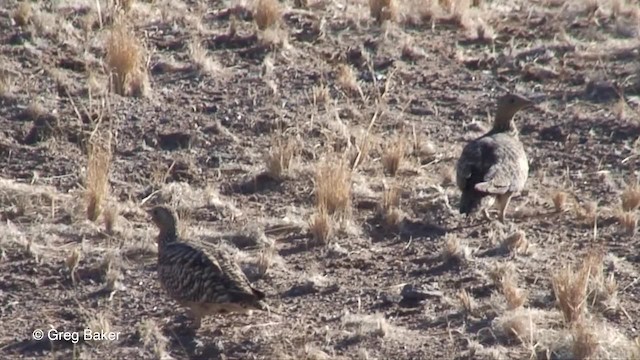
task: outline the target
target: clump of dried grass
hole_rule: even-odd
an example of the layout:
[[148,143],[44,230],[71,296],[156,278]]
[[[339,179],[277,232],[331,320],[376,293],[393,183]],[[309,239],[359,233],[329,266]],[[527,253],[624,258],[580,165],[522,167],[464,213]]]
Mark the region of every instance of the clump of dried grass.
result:
[[470,0],[439,0],[439,4],[442,9],[449,15],[451,21],[461,27],[466,28],[470,26],[469,12],[470,4]]
[[514,254],[527,254],[529,247],[529,243],[526,237],[526,232],[519,230],[508,236],[502,241],[501,246],[504,249]]
[[492,326],[501,337],[505,337],[510,340],[516,340],[523,344],[531,344],[534,342],[537,331],[537,325],[533,320],[533,315],[531,310],[525,309],[517,309],[515,310],[510,310],[493,320]]
[[118,20],[113,25],[106,43],[106,64],[111,77],[111,82],[113,91],[121,96],[144,94],[146,89],[148,80],[144,62],[144,52],[141,44],[126,22],[122,20]]
[[270,244],[262,248],[258,256],[257,263],[258,276],[261,278],[265,276],[273,263],[276,250],[274,244]]
[[81,257],[81,253],[79,248],[74,248],[73,250],[65,260],[65,264],[70,274],[71,279],[73,284],[75,285],[76,281],[76,271],[80,261]]
[[397,173],[404,161],[406,154],[407,145],[404,137],[398,135],[393,141],[388,144],[383,154],[381,159],[385,172],[392,176],[396,176]]
[[395,0],[369,0],[370,15],[379,23],[386,21],[396,21],[398,16],[398,8],[397,4]]
[[33,11],[31,1],[21,1],[12,14],[12,18],[16,24],[16,25],[20,26],[24,26],[28,25],[31,20],[33,16]]
[[473,297],[464,289],[462,289],[456,293],[456,297],[460,303],[462,310],[465,314],[474,314],[475,311],[477,307],[477,305]]
[[314,106],[323,105],[329,104],[331,100],[331,95],[329,89],[326,85],[322,84],[323,85],[314,86],[312,89],[312,102]]
[[110,235],[114,234],[114,229],[117,221],[118,213],[118,209],[115,204],[111,204],[113,205],[108,206],[104,209],[103,216],[103,220],[106,233]]
[[582,206],[578,206],[576,210],[578,219],[582,221],[588,225],[594,225],[597,219],[598,211],[598,201],[589,201]]
[[558,191],[554,191],[552,194],[552,204],[553,202],[555,212],[558,213],[564,212],[566,209],[566,204],[568,196],[566,192],[559,190]]
[[96,221],[102,210],[103,204],[109,193],[109,178],[112,155],[112,150],[111,146],[112,136],[111,132],[96,131],[89,140],[88,149],[88,158],[86,182],[87,218],[91,221]]
[[390,187],[385,187],[383,194],[381,203],[378,206],[378,216],[381,218],[384,228],[388,230],[395,231],[400,230],[404,216],[400,208],[400,192],[397,186],[392,186]]
[[318,164],[316,169],[315,184],[315,193],[316,209],[324,208],[329,215],[334,215],[344,219],[350,215],[352,186],[351,181],[351,171],[346,165],[345,159],[325,159]]
[[131,10],[132,7],[135,0],[114,0],[114,4],[115,8],[120,9],[122,9],[125,13]]
[[618,285],[613,273],[606,276],[604,271],[603,254],[600,252],[590,251],[587,255],[584,261],[591,266],[590,279],[588,286],[588,292],[587,299],[590,305],[596,305],[605,311],[615,309],[619,306],[617,294],[618,290]]
[[441,251],[440,257],[443,263],[451,263],[460,264],[470,260],[471,256],[471,251],[469,247],[461,243],[460,239],[453,235],[447,234],[445,238],[444,246]]
[[137,331],[145,349],[153,353],[156,358],[161,359],[165,359],[168,357],[167,348],[169,341],[163,334],[161,329],[153,319],[145,319],[138,324]]
[[189,44],[189,53],[193,67],[198,73],[206,75],[213,75],[217,73],[221,72],[221,65],[214,61],[209,55],[207,49],[203,47],[199,41],[194,41]]
[[633,236],[636,232],[637,224],[638,219],[636,211],[626,211],[620,208],[616,213],[616,217],[618,222],[626,234]]
[[330,243],[333,232],[333,222],[331,217],[326,209],[322,204],[316,208],[315,214],[312,217],[309,224],[309,231],[311,234],[316,245],[326,245]]
[[280,18],[281,14],[281,10],[279,2],[276,0],[257,0],[254,7],[253,18],[256,24],[260,30],[264,30],[268,28],[273,27],[277,24]]
[[491,266],[488,272],[488,276],[496,287],[501,288],[503,283],[506,281],[515,282],[515,275],[517,274],[517,270],[513,262],[504,262],[500,263],[496,263]]
[[582,319],[586,311],[587,305],[587,292],[589,285],[589,279],[598,272],[602,260],[601,256],[594,252],[590,252],[586,257],[579,268],[577,269],[570,265],[559,270],[552,274],[552,281],[553,291],[556,298],[556,302],[564,317],[566,323],[572,324]]
[[289,171],[298,148],[297,143],[294,138],[288,137],[276,137],[272,142],[271,148],[265,159],[267,175],[274,179],[282,179]]
[[506,302],[508,310],[514,310],[523,307],[527,299],[527,292],[516,285],[514,277],[510,276],[508,277],[504,277],[501,282],[501,290]]
[[593,326],[582,321],[580,321],[573,326],[572,335],[572,353],[575,359],[593,359],[598,350],[599,344],[598,334],[594,330]]
[[640,206],[640,185],[636,184],[628,184],[624,191],[622,192],[621,197],[621,203],[623,211],[633,211],[637,210]]
[[353,95],[358,94],[363,96],[363,93],[352,67],[346,64],[339,64],[336,69],[336,79],[338,86],[344,90],[346,94]]

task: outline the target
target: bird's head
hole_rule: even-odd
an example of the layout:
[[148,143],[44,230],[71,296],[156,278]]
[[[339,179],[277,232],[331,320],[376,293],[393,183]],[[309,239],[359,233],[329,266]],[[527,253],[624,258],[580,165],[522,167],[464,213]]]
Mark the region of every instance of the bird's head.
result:
[[502,112],[503,113],[508,112],[514,114],[518,111],[525,108],[532,107],[535,103],[527,98],[518,94],[508,93],[499,98],[498,103],[498,113]]
[[172,209],[166,206],[160,205],[147,210],[147,212],[156,226],[163,232],[175,232],[176,227],[177,223],[177,218]]
[[513,117],[519,110],[534,106],[535,104],[532,100],[520,95],[512,93],[507,93],[498,99],[498,104],[494,124],[494,131],[510,131],[514,129],[514,126],[512,122]]

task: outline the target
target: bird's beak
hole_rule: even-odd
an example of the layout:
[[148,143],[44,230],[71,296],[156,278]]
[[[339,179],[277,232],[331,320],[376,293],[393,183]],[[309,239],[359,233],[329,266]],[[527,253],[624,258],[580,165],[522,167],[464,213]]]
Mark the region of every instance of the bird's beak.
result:
[[538,108],[538,106],[546,100],[546,97],[543,95],[535,95],[537,96],[527,98],[527,104],[525,107],[529,108],[533,107],[534,108]]

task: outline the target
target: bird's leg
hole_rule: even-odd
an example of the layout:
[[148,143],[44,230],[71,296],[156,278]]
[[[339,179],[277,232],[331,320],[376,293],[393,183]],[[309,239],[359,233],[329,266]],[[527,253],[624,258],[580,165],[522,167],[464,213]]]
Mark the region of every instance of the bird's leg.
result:
[[486,221],[491,221],[491,218],[487,207],[485,207],[482,212]]
[[195,330],[199,329],[201,325],[201,320],[202,316],[200,312],[197,310],[193,308],[189,308],[188,307],[187,312],[192,321],[191,322],[191,327]]
[[501,195],[497,198],[499,205],[499,221],[502,223],[506,222],[505,221],[505,214],[509,204],[512,195],[511,193],[507,193],[503,195]]

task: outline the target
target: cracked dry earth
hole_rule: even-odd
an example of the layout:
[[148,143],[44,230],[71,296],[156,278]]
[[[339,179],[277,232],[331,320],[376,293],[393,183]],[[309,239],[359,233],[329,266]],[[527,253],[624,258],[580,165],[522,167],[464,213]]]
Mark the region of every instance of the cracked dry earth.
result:
[[[617,340],[599,343],[600,358],[616,358],[615,347],[632,346],[640,321],[637,236],[626,233],[616,217],[622,191],[636,169],[639,130],[638,5],[621,1],[581,1],[481,1],[467,9],[457,10],[424,2],[400,2],[396,22],[376,24],[365,1],[316,1],[301,9],[284,0],[279,40],[265,47],[251,17],[251,3],[231,21],[227,9],[242,9],[242,5],[208,1],[135,2],[127,13],[137,36],[146,43],[149,80],[144,96],[121,96],[105,92],[107,77],[102,66],[110,24],[83,26],[96,14],[95,1],[35,2],[32,21],[20,27],[12,18],[18,2],[7,0],[0,11],[0,63],[4,89],[0,104],[0,352],[3,359],[57,358],[294,359],[477,359],[572,358],[571,352],[551,340],[570,339],[555,301],[550,275],[567,264],[578,265],[592,247],[603,251],[604,274],[617,280],[617,303],[605,309],[589,302],[588,316]],[[155,230],[143,210],[153,203],[169,203],[179,211],[184,239],[202,246],[224,246],[235,255],[254,284],[266,292],[271,306],[280,313],[206,318],[197,335],[183,329],[184,313],[160,290],[155,271]],[[536,107],[515,117],[530,160],[530,176],[525,193],[513,200],[506,224],[466,219],[456,212],[459,195],[453,180],[455,162],[464,144],[488,129],[496,98],[507,89],[544,100]],[[351,176],[351,216],[326,246],[313,246],[307,228],[314,211],[315,168],[326,155],[353,155],[368,138],[367,153]],[[86,221],[83,193],[87,168],[86,140],[98,120],[114,134],[108,203],[118,210],[114,233],[108,235],[101,221]],[[34,341],[31,335],[34,328],[80,331],[85,328],[121,332],[115,341]],[[298,150],[284,178],[275,181],[264,175],[265,158],[278,138],[298,144]],[[384,228],[375,212],[387,184],[400,188],[400,208],[406,217],[397,229]],[[491,276],[497,266],[508,266],[527,299],[518,309],[509,309]],[[395,177],[385,173],[381,160],[387,148],[401,140],[406,144],[406,157]],[[216,66],[207,74],[192,67],[189,46],[198,38]],[[510,336],[501,323],[516,312],[527,319],[529,338]],[[347,92],[338,77],[338,64],[349,65],[362,91]],[[499,251],[501,241],[520,230],[529,246],[518,251]],[[567,192],[566,211],[554,213],[553,191]],[[591,202],[597,202],[597,226],[583,217]],[[80,257],[73,279],[66,264],[75,251]]]

